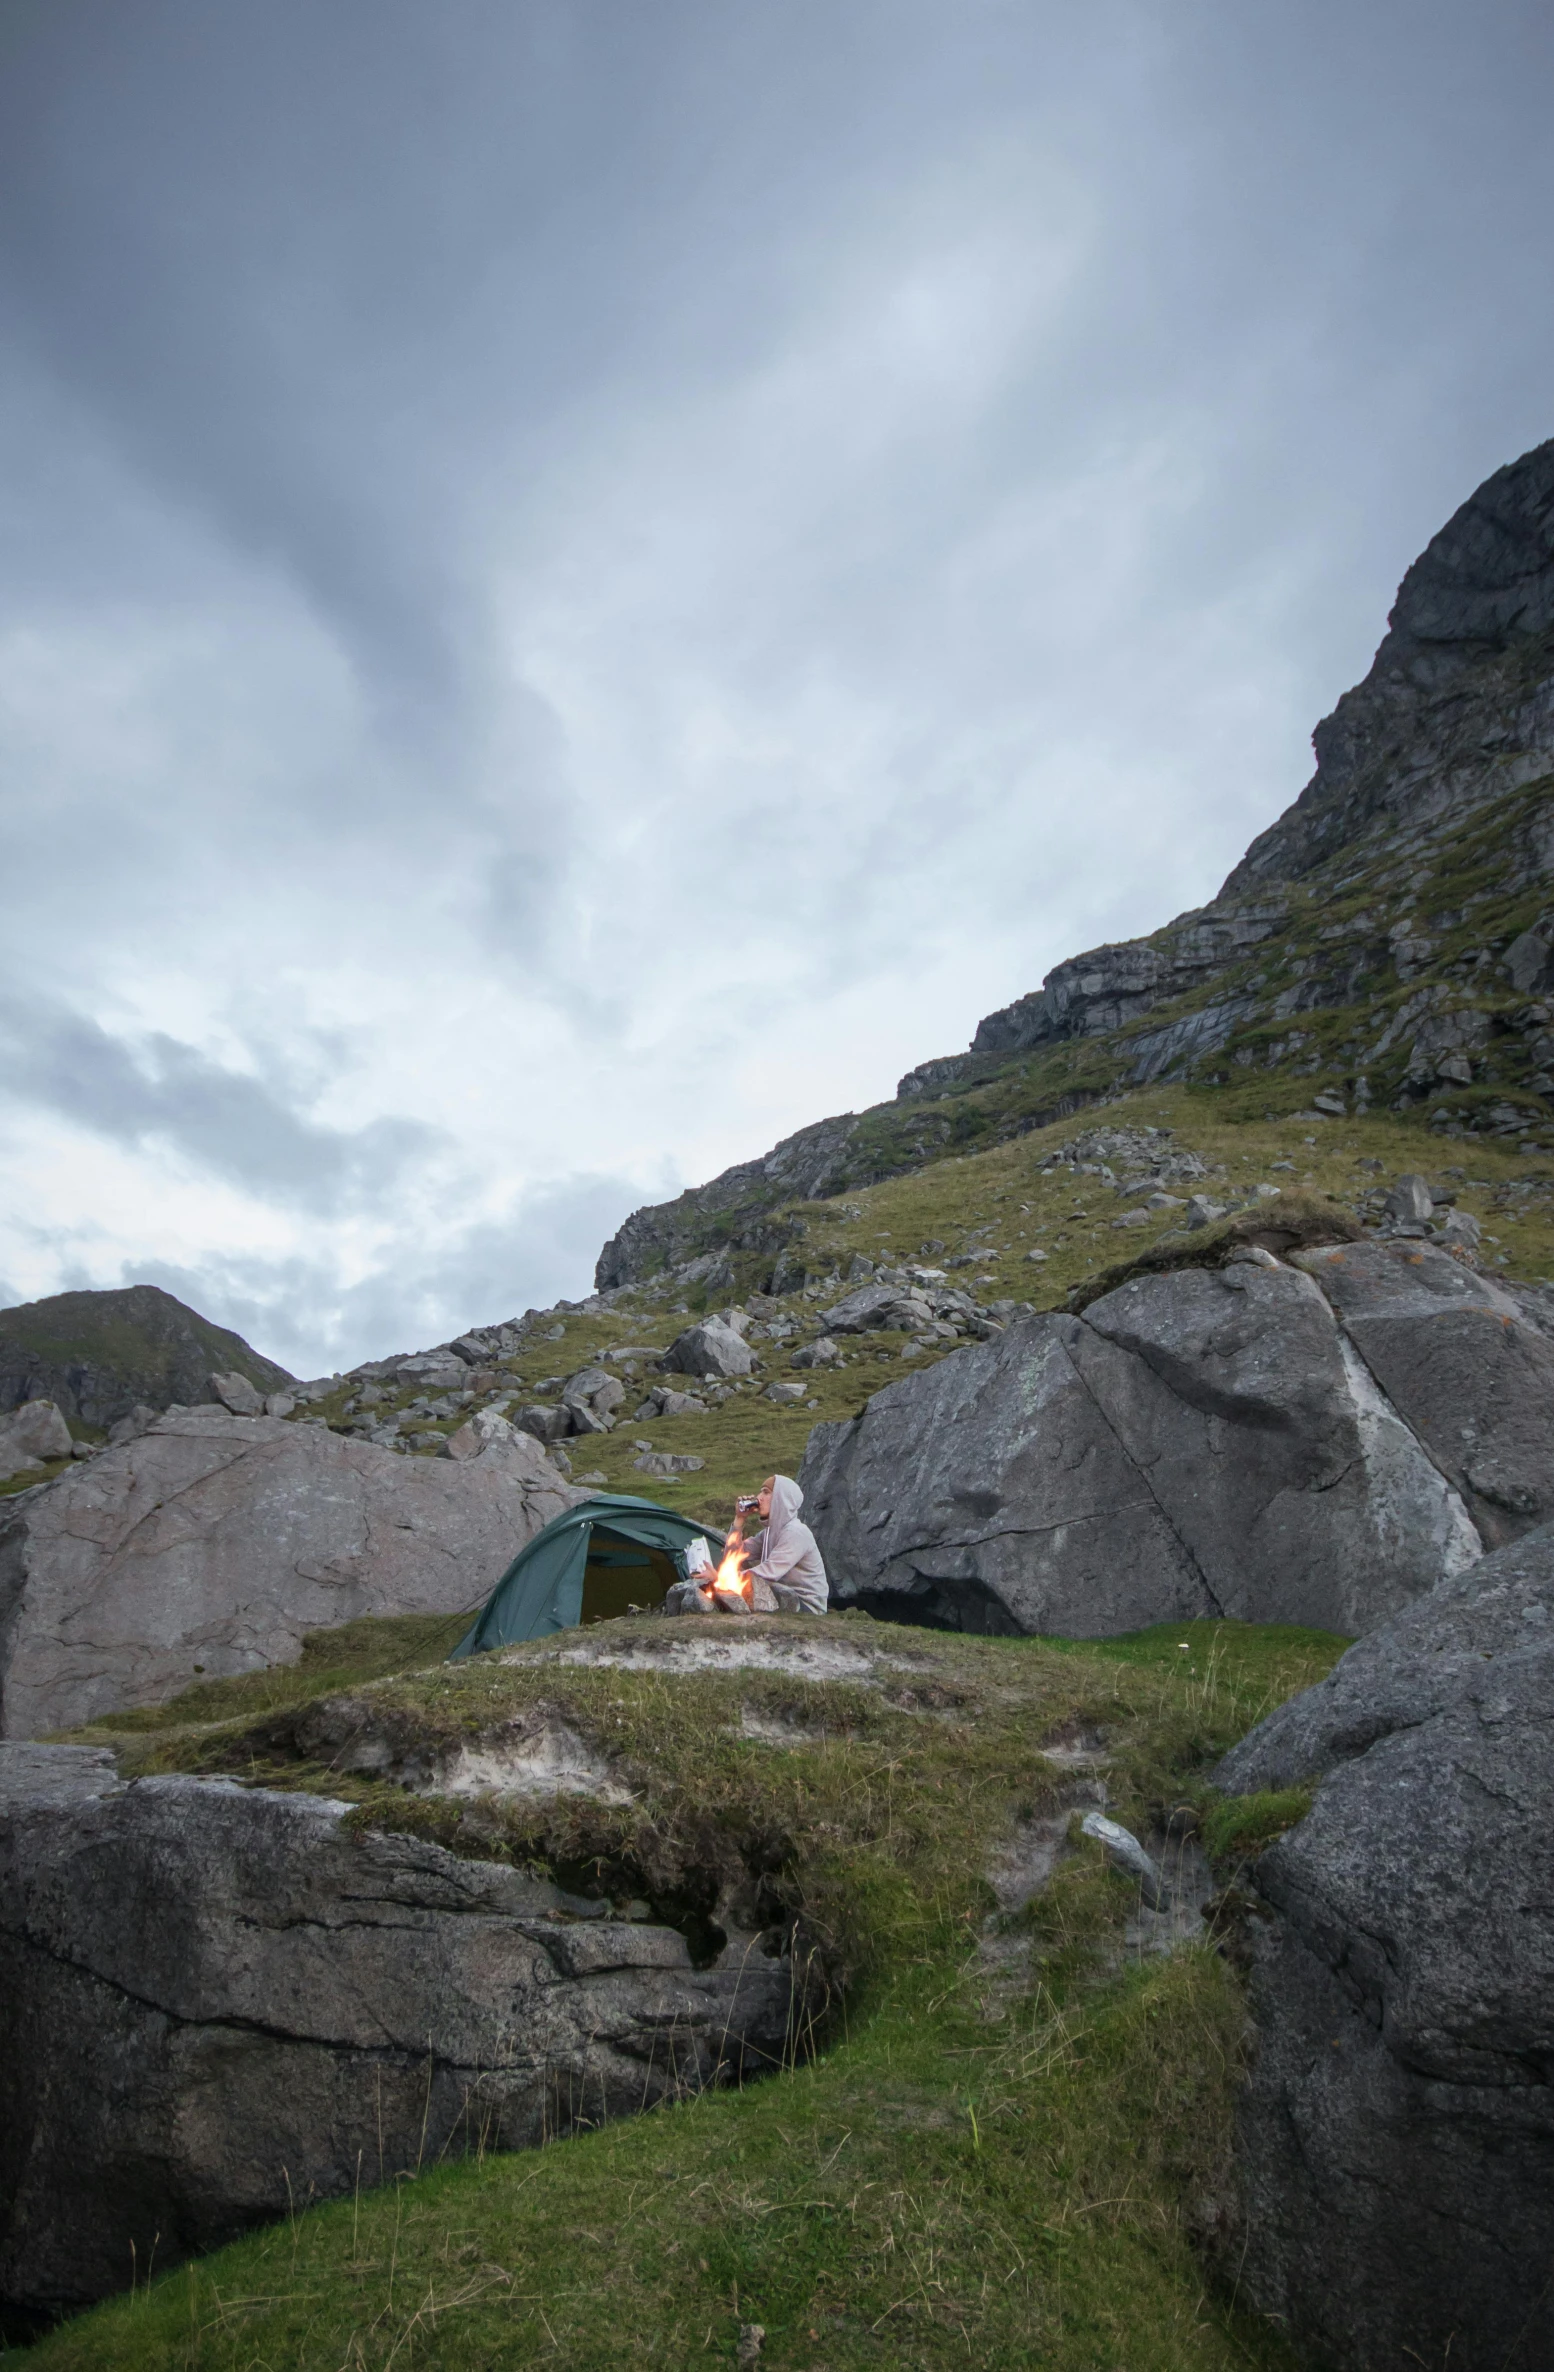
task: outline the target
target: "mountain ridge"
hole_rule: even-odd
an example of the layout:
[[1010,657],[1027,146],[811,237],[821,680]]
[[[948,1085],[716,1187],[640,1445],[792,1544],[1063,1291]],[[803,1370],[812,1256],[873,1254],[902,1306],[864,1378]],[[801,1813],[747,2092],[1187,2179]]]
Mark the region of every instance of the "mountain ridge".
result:
[[158,1287],[142,1284],[119,1289],[70,1291],[0,1310],[0,1413],[31,1399],[51,1399],[67,1417],[90,1427],[107,1427],[139,1404],[155,1409],[210,1400],[211,1372],[242,1374],[261,1393],[278,1391],[293,1380],[287,1370],[259,1354],[239,1335],[212,1322]]
[[1554,915],[1541,907],[1554,879],[1554,438],[1496,471],[1462,504],[1404,575],[1371,669],[1314,729],[1315,773],[1294,802],[1251,844],[1214,899],[1139,939],[1093,948],[1054,967],[1040,986],[983,1018],[966,1053],[927,1060],[904,1075],[892,1102],[822,1119],[669,1202],[636,1210],[602,1249],[594,1277],[600,1291],[642,1281],[720,1247],[774,1256],[803,1229],[782,1207],[860,1188],[957,1151],[998,1142],[1155,1081],[1230,1084],[1212,1064],[1256,1072],[1275,1104],[1325,1091],[1344,1110],[1438,1100],[1445,1130],[1525,1133],[1545,1125],[1554,1095],[1554,1017],[1537,999],[1554,981]]

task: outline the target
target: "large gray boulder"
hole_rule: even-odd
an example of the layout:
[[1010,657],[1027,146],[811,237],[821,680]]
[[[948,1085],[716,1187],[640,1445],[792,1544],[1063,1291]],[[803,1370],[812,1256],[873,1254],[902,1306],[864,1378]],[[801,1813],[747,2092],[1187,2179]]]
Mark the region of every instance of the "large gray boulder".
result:
[[1039,1315],[879,1392],[853,1421],[814,1429],[800,1477],[836,1594],[881,1614],[972,1627],[1096,1636],[1197,1613],[1306,1624],[1352,1633],[1368,1629],[1483,1552],[1461,1496],[1384,1397],[1312,1278],[1263,1254],[1224,1266],[1134,1278],[1077,1316]]
[[519,2147],[780,2062],[789,2033],[793,1971],[778,1938],[732,1933],[711,1965],[698,1967],[675,1929],[573,1901],[544,1880],[400,1836],[347,1833],[341,1803],[177,1777],[119,1784],[108,1755],[80,1749],[0,1745],[0,2297],[36,2313],[78,2307],[128,2285],[136,2268],[163,2267],[300,2205],[478,2149]]
[[137,1438],[0,1507],[0,1737],[29,1737],[164,1698],[200,1676],[221,1677],[298,1657],[305,1632],[367,1615],[463,1611],[477,1606],[522,1544],[577,1498],[529,1435],[515,1433],[462,1462],[409,1459],[318,1427],[267,1418],[241,1419],[216,1406],[170,1411]]
[[1233,2237],[1239,2286],[1334,2372],[1419,2363],[1464,2372],[1541,2372],[1554,2358],[1554,1830],[1554,1528],[1546,1526],[1479,1562],[1351,1649],[1324,1683],[1277,1710],[1220,1765],[1218,1784],[1241,1793],[1321,1778],[1311,1813],[1254,1864],[1246,1879],[1263,1913],[1245,1922],[1252,1949],[1250,2000],[1258,2039],[1239,2124],[1242,2231]]
[[1406,1240],[1335,1246],[1289,1256],[1316,1279],[1378,1384],[1464,1498],[1487,1547],[1497,1547],[1554,1516],[1554,1344],[1497,1283],[1429,1244]]

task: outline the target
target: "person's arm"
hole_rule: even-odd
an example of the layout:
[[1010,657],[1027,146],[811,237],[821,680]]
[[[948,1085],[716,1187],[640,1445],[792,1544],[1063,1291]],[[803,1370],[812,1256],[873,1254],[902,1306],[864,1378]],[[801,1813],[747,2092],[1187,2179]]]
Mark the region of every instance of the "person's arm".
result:
[[746,1568],[755,1576],[768,1583],[781,1580],[805,1555],[814,1545],[812,1536],[806,1527],[793,1522],[789,1527],[783,1540],[775,1552],[764,1553],[759,1560]]

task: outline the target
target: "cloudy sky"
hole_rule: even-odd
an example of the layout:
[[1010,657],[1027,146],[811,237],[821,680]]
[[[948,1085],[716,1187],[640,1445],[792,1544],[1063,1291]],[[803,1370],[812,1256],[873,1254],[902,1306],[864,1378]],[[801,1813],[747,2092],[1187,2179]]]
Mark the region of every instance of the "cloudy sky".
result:
[[1199,904],[1309,773],[1309,727],[1366,668],[1401,570],[1476,482],[1554,429],[1554,19],[1543,1],[885,0],[0,0],[0,1304],[83,1284],[160,1281],[307,1374],[587,1290],[597,1247],[623,1216],[823,1115],[872,1103],[1066,955]]

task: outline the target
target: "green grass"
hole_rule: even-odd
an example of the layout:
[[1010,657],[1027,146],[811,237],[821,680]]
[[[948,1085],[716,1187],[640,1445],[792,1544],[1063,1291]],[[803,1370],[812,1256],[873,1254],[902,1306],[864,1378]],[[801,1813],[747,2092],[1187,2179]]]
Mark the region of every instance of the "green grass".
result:
[[1209,1809],[1204,1824],[1205,1845],[1217,1866],[1240,1863],[1254,1857],[1305,1818],[1312,1802],[1312,1789],[1302,1786],[1218,1799]]
[[249,1673],[197,1683],[159,1705],[123,1710],[68,1735],[94,1743],[202,1729],[211,1725],[247,1720],[444,1657],[468,1628],[472,1615],[371,1617],[306,1634],[298,1662],[265,1667]]
[[[308,1641],[315,1689],[349,1667],[349,1695],[374,1733],[421,1747],[492,1735],[543,1700],[631,1781],[631,1803],[453,1804],[308,1765],[291,1729],[304,1691],[275,1706],[193,1691],[125,1740],[162,1767],[249,1768],[258,1777],[358,1794],[360,1823],[429,1832],[459,1851],[546,1866],[598,1891],[681,1898],[697,1872],[767,1889],[766,1912],[796,1920],[832,1991],[817,2058],[778,2077],[524,2153],[446,2163],[297,2215],[59,2329],[35,2351],[40,2368],[330,2372],[732,2362],[742,2323],[765,2327],[764,2366],[1051,2365],[1058,2372],[1287,2372],[1282,2340],[1207,2282],[1193,2236],[1222,2228],[1244,2011],[1234,1973],[1208,1944],[1141,1962],[1124,1941],[1137,1896],[1085,1840],[1028,1909],[999,1914],[986,1874],[991,1858],[1068,1785],[1041,1745],[1080,1732],[1101,1742],[1113,1811],[1134,1825],[1196,1787],[1211,1760],[1271,1704],[1325,1672],[1344,1643],[1310,1632],[1200,1622],[1097,1645],[900,1631],[853,1614],[833,1627],[899,1661],[880,1688],[767,1673],[667,1673],[557,1664],[554,1644],[367,1681],[373,1624],[352,1625],[350,1647]],[[782,1747],[743,1734],[747,1713],[785,1727]]]

